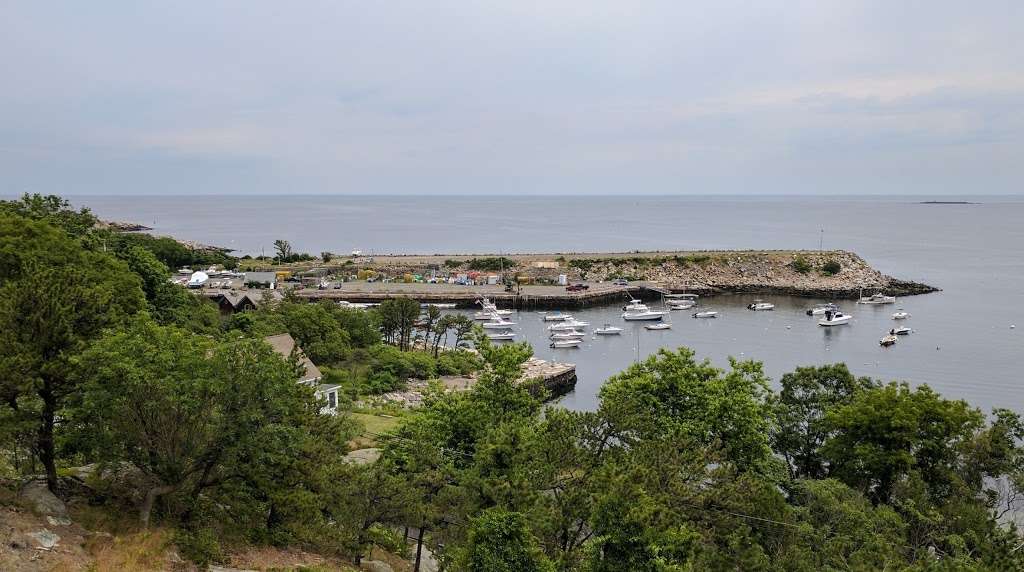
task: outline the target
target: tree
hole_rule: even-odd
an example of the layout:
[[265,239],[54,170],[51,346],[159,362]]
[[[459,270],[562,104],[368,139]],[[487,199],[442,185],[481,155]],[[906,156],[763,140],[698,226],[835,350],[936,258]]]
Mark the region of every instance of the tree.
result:
[[32,414],[36,419],[35,454],[44,466],[49,487],[54,491],[57,485],[55,435],[59,412],[68,398],[76,396],[80,389],[79,381],[72,375],[71,359],[108,328],[116,327],[144,308],[145,303],[139,278],[122,262],[108,255],[83,249],[79,241],[45,223],[8,217],[0,219],[0,341],[4,350],[0,359],[0,384],[7,406],[23,415]]
[[968,406],[964,401],[943,399],[926,385],[913,389],[906,384],[891,383],[886,385],[858,392],[849,404],[830,410],[826,416],[824,426],[832,435],[822,447],[822,455],[830,465],[830,473],[878,503],[890,503],[894,487],[912,472],[919,474],[933,500],[943,501],[956,490],[963,462],[962,447],[969,443],[983,426],[984,417],[981,412]]
[[101,460],[112,463],[126,461],[146,475],[152,483],[145,493],[139,514],[142,524],[148,524],[155,501],[166,494],[180,493],[193,504],[201,493],[233,481],[266,483],[268,467],[281,466],[285,457],[299,454],[308,429],[305,421],[317,415],[320,406],[309,387],[297,385],[293,368],[260,339],[219,342],[172,327],[163,327],[146,320],[138,320],[127,329],[109,335],[98,341],[74,361],[85,392],[74,418]]
[[470,526],[468,544],[462,557],[460,569],[469,572],[530,572],[553,571],[554,568],[538,547],[537,539],[531,534],[525,516],[519,513],[493,508],[485,511],[473,520]]
[[220,316],[215,304],[204,298],[193,295],[182,287],[169,281],[170,271],[151,251],[139,246],[130,246],[118,252],[117,256],[126,262],[129,268],[140,276],[150,315],[159,323],[166,325],[175,324],[196,332],[215,333],[220,329]]
[[404,351],[410,348],[413,329],[420,315],[420,306],[417,301],[409,298],[398,298],[383,301],[377,308],[376,312],[379,317],[379,322],[383,336],[388,343],[392,343]]
[[429,305],[424,315],[421,328],[423,332],[423,345],[424,349],[432,347],[430,343],[430,338],[434,330],[435,324],[440,320],[441,314],[440,310],[435,305]]
[[294,253],[291,245],[289,241],[280,239],[274,241],[273,245],[277,254],[276,258],[280,261],[283,262],[290,260]]
[[67,200],[55,195],[45,195],[24,193],[18,200],[0,201],[0,215],[10,215],[48,223],[63,230],[73,237],[82,237],[94,228],[98,221],[88,208],[82,208],[76,211]]
[[332,259],[334,255],[331,252],[325,251],[321,253],[321,259],[325,265],[326,264],[329,263]]
[[847,404],[859,390],[872,387],[869,378],[854,378],[844,363],[817,367],[800,367],[793,372],[784,374],[781,380],[781,390],[776,401],[777,427],[772,436],[773,449],[785,458],[792,478],[823,478],[827,472],[820,450],[828,435],[824,425],[825,414],[832,408]]
[[768,401],[767,379],[759,363],[731,361],[731,369],[727,372],[713,367],[708,360],[696,363],[692,350],[680,348],[675,352],[663,350],[608,380],[600,391],[600,411],[616,428],[619,435],[626,444],[674,432],[700,446],[722,447],[728,460],[746,469],[767,462],[770,456],[767,435],[773,424],[773,416]]

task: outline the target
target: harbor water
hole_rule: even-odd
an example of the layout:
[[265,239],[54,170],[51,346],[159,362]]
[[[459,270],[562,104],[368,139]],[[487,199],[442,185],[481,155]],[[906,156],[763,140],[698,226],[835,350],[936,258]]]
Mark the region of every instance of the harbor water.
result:
[[[296,251],[441,254],[717,249],[843,249],[857,252],[876,268],[895,277],[923,282],[942,288],[941,292],[898,300],[897,305],[865,306],[844,302],[842,308],[855,317],[849,325],[823,329],[803,311],[817,300],[762,296],[777,305],[773,312],[752,312],[744,308],[753,296],[721,296],[701,299],[701,307],[721,312],[715,320],[694,320],[687,311],[672,312],[670,331],[645,331],[642,324],[622,322],[620,304],[574,312],[579,319],[591,322],[590,330],[606,322],[626,328],[622,335],[596,339],[590,332],[578,349],[549,349],[544,323],[536,312],[517,313],[519,339],[531,340],[539,357],[577,363],[579,381],[575,391],[561,400],[568,408],[593,409],[602,382],[637,359],[665,347],[687,346],[725,368],[729,357],[762,360],[773,379],[797,366],[844,361],[858,375],[928,384],[948,397],[962,398],[983,409],[1007,407],[1024,413],[1024,386],[1021,382],[1024,336],[1024,197],[969,197],[974,204],[921,204],[929,200],[956,201],[958,197],[634,197],[375,197],[333,196],[133,196],[75,197],[74,203],[89,206],[101,217],[153,225],[155,234],[167,234],[252,254],[271,253],[274,239],[289,239]],[[891,348],[880,348],[877,341],[895,325],[907,325],[915,330]],[[900,306],[913,316],[900,324],[889,317]]]

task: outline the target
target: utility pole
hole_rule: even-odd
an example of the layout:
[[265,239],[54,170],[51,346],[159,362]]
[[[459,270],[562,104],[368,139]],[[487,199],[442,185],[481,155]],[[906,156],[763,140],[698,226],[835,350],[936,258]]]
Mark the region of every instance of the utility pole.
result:
[[820,229],[819,244],[819,251],[823,251],[823,241],[824,229],[822,228]]

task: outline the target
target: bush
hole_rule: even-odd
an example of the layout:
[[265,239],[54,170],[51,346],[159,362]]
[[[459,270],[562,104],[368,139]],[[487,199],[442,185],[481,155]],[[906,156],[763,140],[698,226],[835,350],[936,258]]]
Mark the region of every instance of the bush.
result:
[[794,260],[791,265],[795,271],[802,274],[806,274],[812,270],[812,265],[802,256],[797,256]]
[[445,267],[454,268],[459,267],[463,264],[462,261],[451,259],[446,259],[443,263]]
[[482,369],[482,359],[476,354],[466,351],[447,351],[441,353],[437,359],[437,370],[440,375],[469,375]]
[[183,556],[193,562],[201,569],[206,569],[211,563],[223,561],[224,556],[219,543],[213,531],[207,528],[202,528],[194,531],[186,530],[179,530],[175,536],[175,543]]
[[417,351],[404,352],[392,346],[384,345],[379,345],[369,349],[373,361],[372,368],[377,371],[386,371],[400,380],[409,378],[426,379],[436,377],[436,364],[434,359],[429,353]]
[[824,264],[822,268],[822,273],[829,276],[833,276],[839,273],[842,269],[841,265],[838,261],[834,260],[830,260]]
[[468,269],[478,271],[498,271],[504,269],[509,269],[516,266],[515,261],[505,257],[489,257],[487,258],[473,258],[468,263]]

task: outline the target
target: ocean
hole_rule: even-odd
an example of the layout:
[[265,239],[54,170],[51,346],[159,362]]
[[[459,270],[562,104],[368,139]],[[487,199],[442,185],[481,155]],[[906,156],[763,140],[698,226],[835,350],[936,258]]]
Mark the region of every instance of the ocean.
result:
[[[905,324],[915,330],[892,348],[879,348],[877,341],[892,325],[893,306],[872,307],[843,302],[843,309],[855,317],[849,326],[821,328],[802,311],[816,300],[774,296],[775,312],[745,311],[748,296],[724,296],[701,299],[701,306],[723,312],[718,320],[693,320],[687,312],[674,312],[672,330],[651,333],[629,323],[622,337],[587,339],[581,349],[548,349],[539,314],[519,312],[521,336],[533,342],[537,356],[577,363],[579,382],[575,391],[561,400],[567,408],[593,409],[602,382],[637,359],[665,347],[687,346],[725,368],[729,357],[761,360],[774,380],[797,366],[844,361],[857,375],[929,385],[948,397],[964,399],[981,408],[1006,407],[1024,413],[1024,388],[1021,383],[1024,333],[1024,196],[931,197],[647,196],[470,197],[466,196],[105,196],[73,197],[74,204],[89,206],[102,218],[152,225],[154,232],[235,249],[238,253],[271,254],[274,239],[288,239],[297,251],[440,254],[716,249],[840,249],[856,252],[876,268],[893,276],[938,286],[943,291],[897,301],[913,316]],[[605,322],[622,325],[617,305],[574,312],[597,327]],[[970,201],[978,204],[921,204],[927,200]]]

